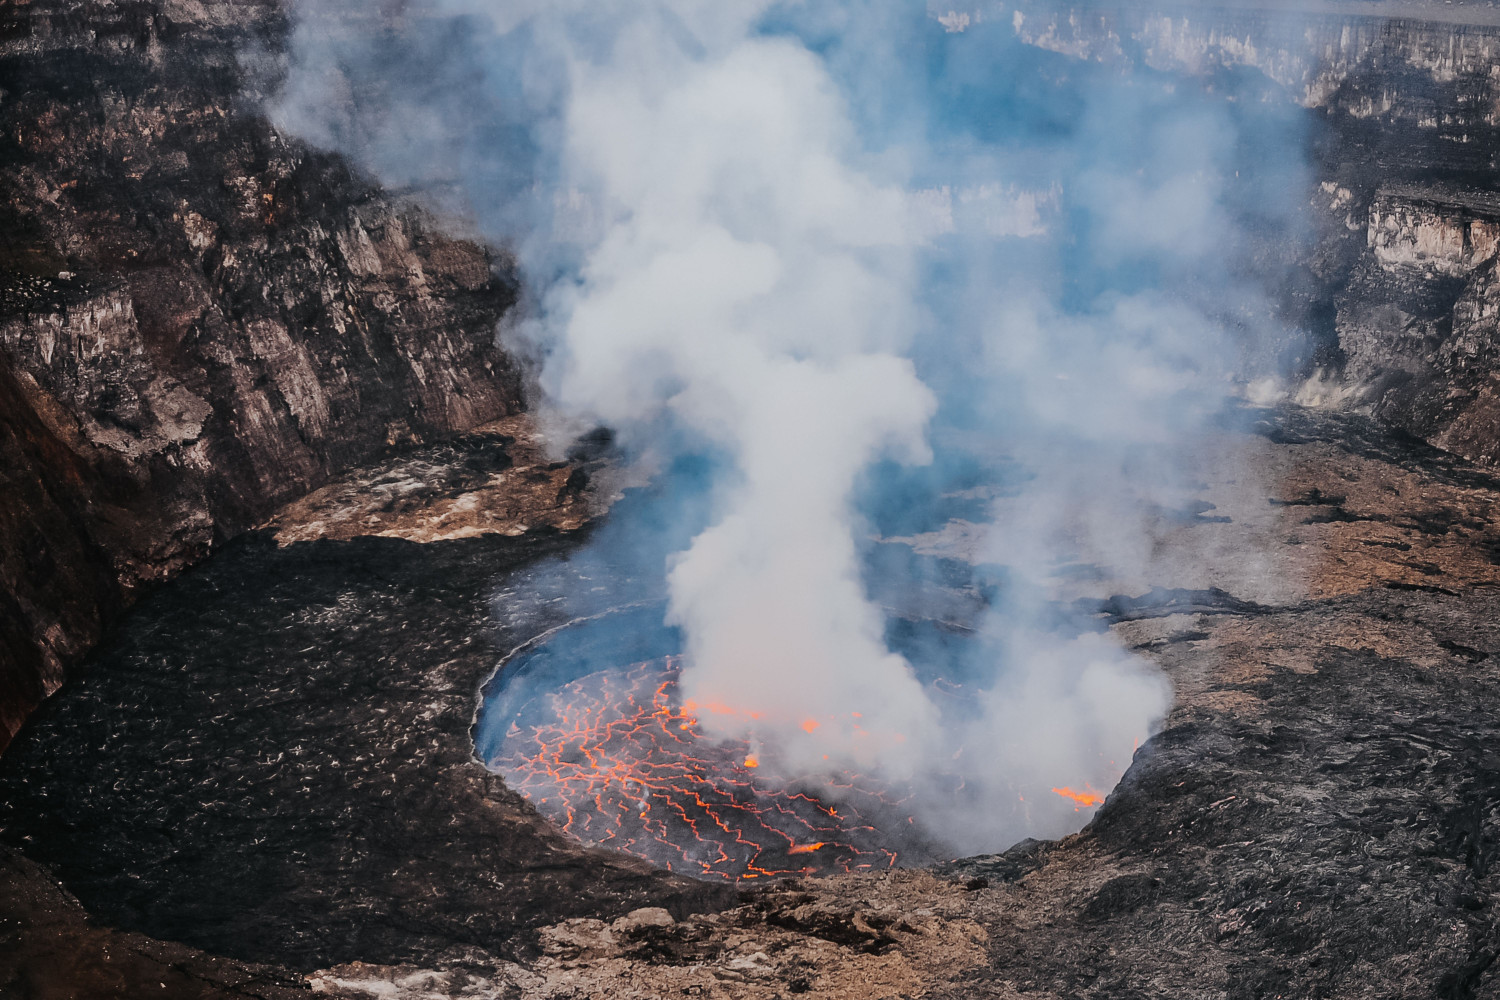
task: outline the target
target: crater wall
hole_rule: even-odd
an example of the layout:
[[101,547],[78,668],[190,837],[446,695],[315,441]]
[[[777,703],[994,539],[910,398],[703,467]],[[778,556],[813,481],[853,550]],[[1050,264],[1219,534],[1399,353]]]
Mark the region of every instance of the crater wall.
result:
[[286,138],[256,111],[258,80],[245,69],[241,54],[274,47],[286,28],[277,3],[37,1],[0,10],[0,489],[0,747],[143,586],[166,579],[339,472],[391,449],[453,434],[517,411],[521,399],[518,373],[493,343],[496,323],[515,295],[507,263],[480,245],[445,235],[454,229],[355,175],[343,161]]

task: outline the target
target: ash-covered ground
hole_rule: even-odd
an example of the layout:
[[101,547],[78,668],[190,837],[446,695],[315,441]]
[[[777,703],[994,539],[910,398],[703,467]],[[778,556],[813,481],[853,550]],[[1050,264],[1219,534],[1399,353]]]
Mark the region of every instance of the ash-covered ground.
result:
[[[1213,516],[1181,519],[1162,536],[1163,568],[1174,546],[1209,554],[1195,578],[1163,578],[1093,605],[1099,620],[1164,667],[1178,689],[1173,712],[1081,834],[924,870],[797,880],[739,891],[673,876],[565,841],[474,758],[471,729],[479,687],[504,651],[560,619],[564,576],[534,568],[584,540],[554,529],[422,543],[392,537],[277,543],[256,535],[158,592],[136,611],[112,644],[34,719],[0,763],[0,835],[13,850],[6,877],[30,889],[6,894],[0,980],[16,996],[123,995],[163,964],[218,970],[159,988],[160,996],[272,995],[302,985],[355,996],[1089,997],[1486,996],[1497,988],[1493,891],[1500,783],[1497,481],[1488,474],[1357,418],[1291,409],[1263,414],[1253,433],[1227,431],[1199,457],[1200,500]],[[915,542],[960,563],[962,530]],[[1211,554],[1246,551],[1257,538],[1271,563],[1254,568]],[[92,915],[93,926],[45,880],[45,864]],[[72,941],[73,965],[47,960],[59,940]],[[111,947],[137,974],[109,979]],[[959,584],[931,600],[963,603]],[[509,612],[491,617],[497,587]]]

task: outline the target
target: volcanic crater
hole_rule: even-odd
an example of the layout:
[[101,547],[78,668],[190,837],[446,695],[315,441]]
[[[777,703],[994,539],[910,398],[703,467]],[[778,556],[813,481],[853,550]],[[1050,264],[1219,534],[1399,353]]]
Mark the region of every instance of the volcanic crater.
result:
[[[475,757],[491,743],[497,656],[545,652],[575,618],[566,594],[595,593],[603,611],[615,606],[582,553],[590,530],[419,542],[377,537],[289,543],[252,535],[145,600],[109,645],[46,706],[0,763],[5,841],[50,868],[103,924],[255,964],[318,970],[324,990],[470,989],[544,996],[623,989],[767,997],[801,989],[831,996],[855,987],[951,997],[1020,993],[1200,995],[1204,985],[1245,997],[1295,984],[1335,994],[1356,970],[1369,995],[1487,982],[1496,783],[1490,780],[1496,697],[1493,591],[1500,570],[1484,553],[1500,488],[1489,475],[1366,422],[1289,410],[1262,414],[1257,434],[1233,438],[1265,476],[1247,489],[1242,467],[1214,468],[1225,441],[1205,450],[1202,497],[1227,517],[1175,526],[1164,545],[1215,546],[1244,531],[1278,536],[1282,583],[1236,598],[1234,577],[1178,580],[1083,607],[1170,673],[1178,699],[1162,733],[1148,742],[1082,834],[932,869],[781,879],[766,887],[683,877],[567,836]],[[597,636],[612,661],[663,668],[649,635],[639,649],[610,643],[614,631]],[[1339,500],[1350,518],[1317,518],[1321,504],[1287,499]],[[477,691],[489,679],[492,690],[476,720]],[[25,946],[9,962],[39,961]]]
[[[426,190],[387,190],[338,154],[314,149],[264,116],[296,19],[280,2],[31,0],[0,12],[0,668],[0,782],[0,998],[348,998],[817,997],[1500,997],[1500,597],[1495,324],[1500,19],[1485,7],[1414,2],[1226,3],[1221,10],[1032,2],[932,13],[924,28],[1055,56],[1019,95],[1116,67],[1295,111],[1309,149],[1290,238],[1251,228],[1241,279],[1274,288],[1273,301],[1226,306],[1243,328],[1291,331],[1246,350],[1290,373],[1284,393],[1245,384],[1170,461],[1172,487],[1114,510],[1142,545],[1129,571],[1059,550],[1031,577],[996,563],[984,522],[1026,523],[1025,457],[993,453],[929,504],[907,503],[860,541],[870,600],[935,703],[963,705],[970,678],[952,671],[996,607],[1023,595],[1029,625],[1059,636],[1095,635],[1157,668],[1174,690],[1165,718],[1102,782],[1066,774],[1017,793],[1002,819],[1039,794],[1058,837],[1017,842],[997,819],[992,854],[958,857],[957,833],[916,803],[964,790],[794,767],[756,736],[750,709],[685,696],[683,637],[665,622],[663,569],[610,534],[648,508],[681,514],[603,428],[578,436],[524,412],[535,374],[492,338],[527,296],[511,251],[443,234],[470,229],[444,178]],[[982,223],[1024,240],[1062,195],[1046,185]],[[794,721],[858,734],[853,711]],[[925,192],[953,211],[994,191]],[[1000,761],[964,765],[1004,786]],[[721,714],[751,736],[716,736]],[[1263,206],[1248,176],[1234,197]]]

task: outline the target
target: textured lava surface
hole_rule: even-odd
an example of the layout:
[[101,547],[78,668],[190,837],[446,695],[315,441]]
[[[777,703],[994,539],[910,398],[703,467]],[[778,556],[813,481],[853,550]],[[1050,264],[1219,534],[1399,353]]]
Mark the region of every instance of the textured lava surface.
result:
[[[1143,745],[1122,781],[1080,834],[938,868],[775,880],[749,891],[661,874],[623,855],[586,849],[563,836],[472,756],[476,691],[505,652],[574,616],[556,598],[585,589],[564,563],[549,576],[534,568],[572,543],[556,536],[465,539],[421,545],[385,538],[289,545],[250,538],[155,594],[135,611],[116,642],[47,706],[0,761],[0,838],[53,871],[102,924],[311,972],[324,987],[397,997],[483,995],[561,997],[608,995],[947,997],[1484,997],[1494,992],[1500,796],[1499,485],[1486,473],[1363,420],[1295,410],[1263,414],[1258,435],[1225,434],[1201,458],[1202,497],[1217,519],[1175,519],[1163,528],[1157,583],[1083,606],[1173,677],[1178,701],[1162,733]],[[1226,562],[1213,574],[1172,573],[1172,551],[1243,552],[1248,539],[1270,540],[1266,565]],[[960,614],[971,602],[957,552],[922,606]]]
[[834,775],[830,781],[798,781],[776,771],[771,760],[746,740],[718,741],[702,734],[698,717],[706,710],[677,696],[679,657],[668,656],[577,677],[536,698],[530,718],[516,718],[488,765],[565,832],[585,842],[646,858],[667,869],[700,876],[742,880],[797,874],[818,874],[892,868],[902,853],[905,865],[930,860],[924,853],[904,849],[912,839],[893,836],[915,822],[895,793],[857,774]]
[[490,583],[499,573],[567,546],[559,535],[539,534],[420,544],[384,538],[278,546],[265,534],[248,538],[142,603],[111,645],[35,718],[0,761],[0,837],[54,869],[90,911],[109,924],[233,956],[309,968],[347,960],[403,961],[469,945],[514,955],[531,946],[523,931],[563,917],[616,914],[648,904],[683,911],[725,899],[725,888],[665,875],[623,855],[587,849],[557,832],[475,759],[469,729],[479,683],[517,635],[489,620]]

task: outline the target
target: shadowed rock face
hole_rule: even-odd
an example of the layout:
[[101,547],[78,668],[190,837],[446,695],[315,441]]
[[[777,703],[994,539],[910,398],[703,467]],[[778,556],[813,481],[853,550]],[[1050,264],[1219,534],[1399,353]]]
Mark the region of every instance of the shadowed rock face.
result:
[[239,52],[276,43],[285,25],[275,3],[80,2],[40,0],[0,9],[0,441],[6,502],[0,508],[0,744],[143,584],[166,579],[290,500],[387,448],[447,435],[515,412],[520,402],[518,378],[493,344],[495,322],[514,297],[512,283],[484,248],[443,235],[418,209],[393,202],[334,158],[290,142],[255,113],[255,83],[240,72]]
[[256,966],[205,954],[177,943],[161,941],[97,926],[75,899],[69,896],[45,870],[14,852],[0,848],[0,994],[49,1000],[86,997],[90,1000],[150,996],[168,1000],[298,1000],[307,996],[305,979],[287,970]]

